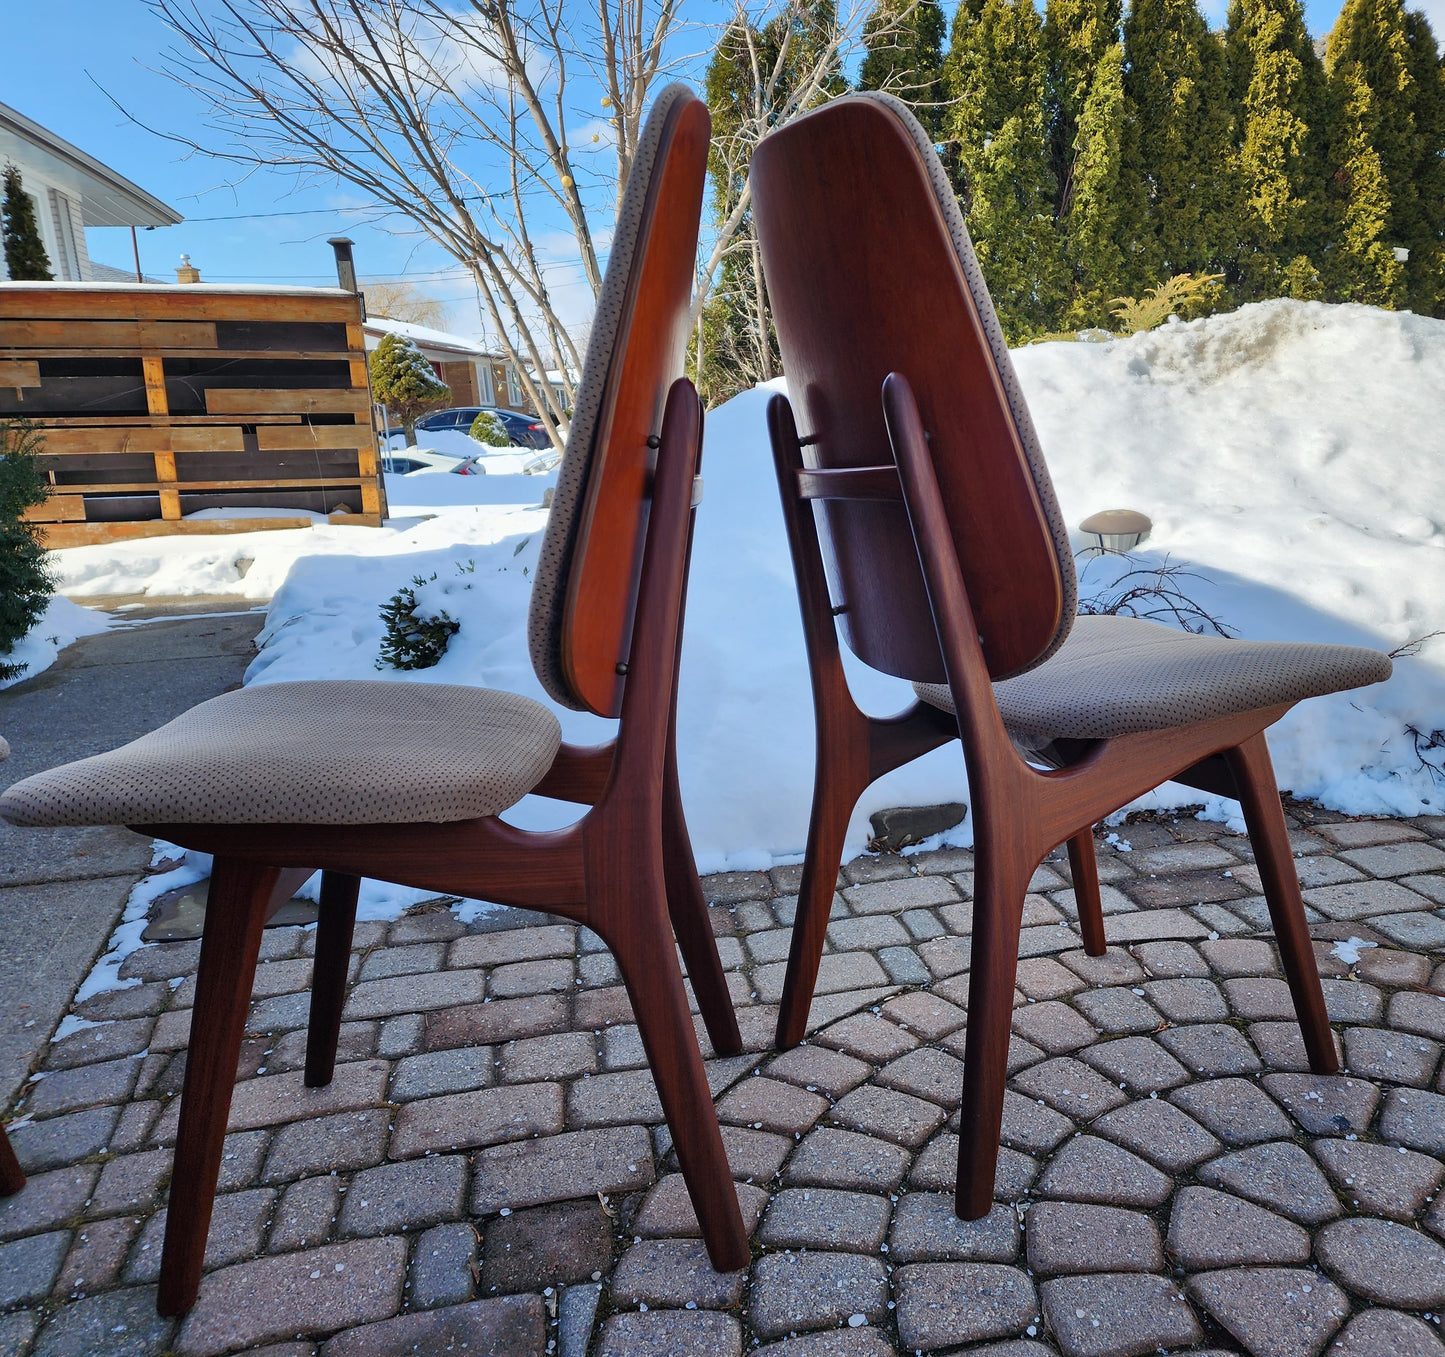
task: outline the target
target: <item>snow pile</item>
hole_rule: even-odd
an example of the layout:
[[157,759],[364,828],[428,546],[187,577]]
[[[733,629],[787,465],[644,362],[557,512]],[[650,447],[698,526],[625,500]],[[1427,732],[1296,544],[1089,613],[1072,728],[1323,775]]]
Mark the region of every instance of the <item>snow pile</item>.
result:
[[25,670],[16,677],[8,680],[0,679],[0,690],[33,677],[49,667],[62,649],[81,637],[106,631],[112,619],[102,612],[80,606],[60,594],[50,599],[45,612],[27,634],[2,658],[6,664],[24,664]]
[[[1391,648],[1445,626],[1445,322],[1363,308],[1278,301],[1105,344],[1042,344],[1015,355],[1069,524],[1114,506],[1142,510],[1155,524],[1136,564],[1178,563],[1200,576],[1182,583],[1198,604],[1243,638],[1345,641]],[[483,684],[544,699],[528,660],[524,619],[545,513],[535,505],[553,478],[500,474],[387,478],[395,517],[382,531],[335,527],[210,539],[158,539],[60,552],[69,593],[232,593],[274,600],[247,682],[340,677]],[[680,693],[679,743],[683,791],[701,869],[761,867],[802,852],[812,789],[812,709],[796,599],[764,424],[768,390],[754,390],[710,413]],[[1270,733],[1281,786],[1348,812],[1413,814],[1437,810],[1445,793],[1420,761],[1406,727],[1445,728],[1445,644],[1437,637],[1399,661],[1389,684],[1302,704]],[[377,672],[381,604],[418,575],[421,599],[462,622],[446,656],[431,671]],[[957,745],[931,754],[870,788],[850,828],[849,855],[864,848],[869,811],[967,798]],[[864,709],[887,714],[912,700],[906,685],[849,661],[850,680]],[[557,824],[579,812],[535,799],[506,816],[526,826]],[[566,739],[585,743],[605,737],[607,722],[559,711]],[[1121,566],[1102,560],[1084,569],[1083,594],[1104,590]],[[1200,793],[1168,786],[1145,804],[1198,804]],[[1211,815],[1238,809],[1212,800]]]

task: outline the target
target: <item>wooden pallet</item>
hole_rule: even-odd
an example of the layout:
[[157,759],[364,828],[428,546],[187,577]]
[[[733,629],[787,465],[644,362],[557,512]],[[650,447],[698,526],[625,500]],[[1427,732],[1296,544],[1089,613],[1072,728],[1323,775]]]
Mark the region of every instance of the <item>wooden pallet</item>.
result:
[[[386,512],[372,412],[359,296],[336,289],[237,290],[226,287],[0,283],[0,418],[29,417],[42,426],[46,437],[42,461],[55,490],[29,517],[43,525],[48,546],[59,547],[176,533],[224,533],[309,525],[304,509],[355,525],[378,526]],[[274,508],[275,516],[190,520],[195,510]]]

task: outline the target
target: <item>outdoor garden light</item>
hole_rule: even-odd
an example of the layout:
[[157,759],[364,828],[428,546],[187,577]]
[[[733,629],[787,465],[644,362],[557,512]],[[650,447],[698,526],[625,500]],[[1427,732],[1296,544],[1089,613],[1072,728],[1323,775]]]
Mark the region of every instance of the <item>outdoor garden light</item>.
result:
[[1410,252],[1408,248],[1404,247],[1393,247],[1392,253],[1395,260],[1402,263],[1408,262]]
[[1131,550],[1147,537],[1152,527],[1152,521],[1143,514],[1133,510],[1117,509],[1095,513],[1081,523],[1080,530],[1097,538],[1095,549],[1101,552],[1126,552]]

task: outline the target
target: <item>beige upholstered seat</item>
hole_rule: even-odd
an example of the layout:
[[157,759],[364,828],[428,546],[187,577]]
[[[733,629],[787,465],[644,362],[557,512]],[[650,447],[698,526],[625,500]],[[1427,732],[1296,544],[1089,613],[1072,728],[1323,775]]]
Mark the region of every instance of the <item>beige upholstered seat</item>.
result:
[[[1173,728],[1225,715],[1259,709],[1383,681],[1391,675],[1390,659],[1371,649],[1343,645],[1244,641],[1190,634],[1157,623],[1129,617],[1084,615],[1077,618],[1063,646],[1040,667],[993,685],[1003,723],[1012,734],[1045,739],[1091,739]],[[947,685],[914,684],[921,700],[949,712],[956,710]]]
[[128,745],[24,779],[0,795],[0,817],[17,826],[157,824],[360,824],[446,822],[493,815],[522,799],[548,772],[560,744],[560,727],[551,712],[535,701],[509,693],[461,686],[377,681],[317,681],[263,685],[217,696]]

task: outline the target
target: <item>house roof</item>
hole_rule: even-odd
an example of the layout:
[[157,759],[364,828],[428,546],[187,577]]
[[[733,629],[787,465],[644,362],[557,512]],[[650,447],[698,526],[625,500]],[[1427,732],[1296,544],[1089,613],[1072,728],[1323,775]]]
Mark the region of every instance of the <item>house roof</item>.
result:
[[21,151],[14,143],[24,143],[24,158],[59,181],[72,184],[80,199],[84,226],[171,226],[184,220],[179,213],[126,178],[7,105],[0,103],[0,160],[21,158]]
[[472,357],[490,358],[499,356],[484,346],[462,336],[384,317],[372,315],[367,318],[365,325],[369,348],[374,348],[383,336],[388,333],[413,340],[421,350]]

